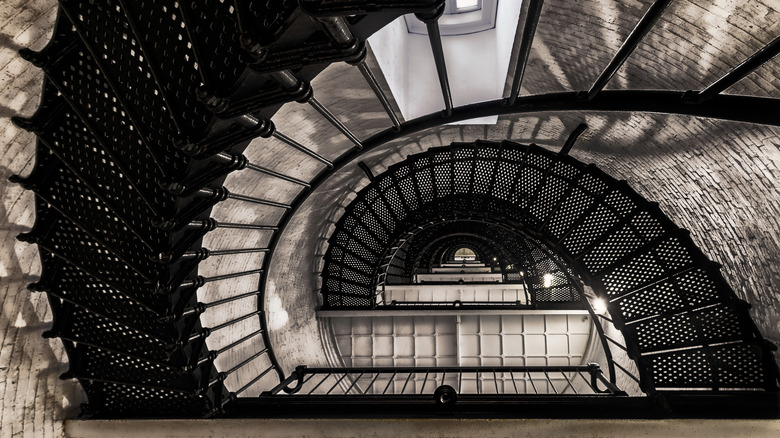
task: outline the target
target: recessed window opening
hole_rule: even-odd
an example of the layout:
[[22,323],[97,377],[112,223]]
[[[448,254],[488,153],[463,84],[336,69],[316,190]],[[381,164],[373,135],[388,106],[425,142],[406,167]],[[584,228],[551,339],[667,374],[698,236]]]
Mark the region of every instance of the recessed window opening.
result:
[[476,254],[473,250],[463,247],[465,248],[460,248],[455,252],[454,259],[456,261],[476,261]]
[[[438,20],[440,35],[445,36],[454,36],[475,33],[493,29],[496,25],[497,0],[450,0],[446,2],[445,12]],[[413,15],[406,15],[404,18],[408,32],[412,34],[427,35],[427,26]]]

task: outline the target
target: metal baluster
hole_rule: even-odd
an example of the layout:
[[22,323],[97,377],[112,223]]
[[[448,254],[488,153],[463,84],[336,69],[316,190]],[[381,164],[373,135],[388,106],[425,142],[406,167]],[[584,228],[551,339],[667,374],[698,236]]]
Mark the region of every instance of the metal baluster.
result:
[[533,378],[530,372],[527,371],[526,373],[527,373],[529,378],[529,382],[530,382],[535,394],[538,394],[538,391],[536,387],[534,381],[533,383]]
[[[577,390],[573,386],[571,381],[565,373],[562,370],[560,371],[568,383],[568,386],[566,387],[571,387],[574,393],[577,394],[578,394]],[[562,392],[565,392],[566,388],[564,388]]]
[[254,378],[249,382],[243,386],[238,390],[232,393],[233,396],[236,396],[246,390],[272,370],[276,368],[273,364],[265,370],[260,374]]
[[395,371],[392,376],[391,376],[387,385],[384,389],[382,393],[383,396],[393,382],[393,380],[397,374]]
[[687,92],[686,99],[698,103],[704,102],[712,98],[733,85],[757,69],[780,53],[780,37],[779,36],[741,63],[722,77],[703,90],[696,92]]
[[334,385],[326,392],[326,395],[329,395],[336,386],[347,376],[348,372],[345,372],[342,376],[342,377],[338,379]]
[[380,375],[382,373],[377,372],[375,376],[363,392],[363,394],[366,394],[371,388]]
[[509,98],[509,105],[514,105],[518,98],[525,70],[529,57],[539,18],[541,14],[543,4],[543,0],[531,0],[529,4],[525,23],[523,29],[520,45],[519,52]]
[[[355,144],[358,150],[362,150],[363,146],[361,141],[341,122],[325,107],[310,93],[304,102],[308,103],[337,129],[351,141]],[[286,70],[272,73],[268,75],[281,84],[283,88],[291,90],[300,88],[304,83],[293,75],[292,72]]]
[[329,373],[308,393],[309,395],[313,393],[324,381],[330,377],[332,373]]
[[356,385],[358,381],[364,374],[364,372],[361,372],[358,376],[353,382],[351,386],[345,391],[344,395],[347,395],[350,390]]
[[608,65],[597,79],[586,95],[586,100],[592,100],[607,84],[640,43],[670,4],[672,0],[656,0],[648,9],[624,42]]
[[548,382],[552,388],[555,394],[558,394],[558,392],[551,380],[547,372],[548,371],[543,371]]
[[426,374],[425,375],[423,384],[421,388],[420,394],[423,394],[425,385],[426,385],[429,374],[429,370],[426,370]]
[[400,394],[403,394],[407,385],[408,385],[409,380],[412,376],[414,372],[410,372],[409,375],[406,380]]

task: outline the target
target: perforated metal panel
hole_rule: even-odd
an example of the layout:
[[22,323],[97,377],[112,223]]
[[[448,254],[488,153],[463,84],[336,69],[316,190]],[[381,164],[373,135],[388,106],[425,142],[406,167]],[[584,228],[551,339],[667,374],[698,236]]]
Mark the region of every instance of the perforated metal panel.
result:
[[[374,291],[378,275],[385,281],[408,281],[417,266],[427,267],[441,259],[444,250],[464,241],[489,254],[529,267],[528,285],[537,301],[562,302],[579,300],[577,289],[570,284],[571,278],[579,277],[612,302],[608,306],[614,319],[621,322],[631,358],[639,363],[646,390],[680,387],[719,386],[719,380],[700,376],[704,360],[713,360],[710,346],[725,343],[744,345],[761,340],[745,309],[715,268],[694,245],[690,238],[667,219],[657,206],[641,198],[626,185],[568,157],[555,156],[541,148],[508,143],[479,142],[475,144],[456,144],[412,156],[376,179],[380,181],[412,179],[417,183],[397,192],[408,212],[382,218],[386,229],[371,231],[355,225],[358,217],[351,205],[337,226],[325,259],[323,292],[329,307],[355,306],[359,301],[333,298],[355,293],[367,307],[375,306]],[[359,193],[354,205],[385,206],[383,185],[374,182]],[[742,355],[744,370],[764,368],[769,352],[758,349],[754,356]],[[361,252],[367,258],[355,269],[340,254],[340,247]],[[772,372],[767,370],[759,377],[754,373],[743,381],[755,382],[746,386],[772,385]],[[537,242],[526,246],[525,255],[502,247],[523,247],[520,241]],[[483,218],[479,227],[469,228],[463,218]],[[513,232],[491,232],[490,220]],[[392,263],[394,251],[403,247],[403,261]],[[354,269],[361,270],[363,283],[357,282]],[[692,377],[672,377],[672,373],[689,373]],[[392,264],[394,278],[385,274]],[[449,236],[434,245],[430,243],[443,236]],[[528,237],[533,232],[539,240]]]

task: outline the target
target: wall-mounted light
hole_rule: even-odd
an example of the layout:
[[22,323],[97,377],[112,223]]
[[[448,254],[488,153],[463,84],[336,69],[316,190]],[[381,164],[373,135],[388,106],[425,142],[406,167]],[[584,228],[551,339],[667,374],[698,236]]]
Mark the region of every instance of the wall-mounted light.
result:
[[548,288],[552,286],[553,275],[549,273],[543,275],[543,287]]
[[606,314],[607,310],[607,305],[605,300],[601,298],[596,298],[592,300],[592,306],[594,313],[599,314]]

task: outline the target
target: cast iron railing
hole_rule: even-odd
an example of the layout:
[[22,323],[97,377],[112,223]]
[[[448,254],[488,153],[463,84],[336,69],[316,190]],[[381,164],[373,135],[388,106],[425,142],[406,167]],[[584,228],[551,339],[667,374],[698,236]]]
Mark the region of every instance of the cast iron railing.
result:
[[330,395],[420,395],[433,394],[443,391],[456,394],[510,394],[519,395],[542,394],[600,394],[613,396],[626,395],[623,391],[605,377],[597,363],[579,366],[507,366],[397,367],[366,367],[326,368],[299,366],[282,382],[264,395],[288,394],[315,395],[319,394]]

